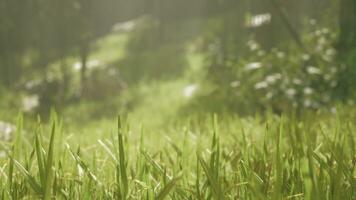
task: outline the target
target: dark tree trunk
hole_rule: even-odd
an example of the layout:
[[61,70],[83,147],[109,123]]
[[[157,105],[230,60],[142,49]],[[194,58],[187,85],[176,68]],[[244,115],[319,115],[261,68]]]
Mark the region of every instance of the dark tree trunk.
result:
[[343,99],[347,98],[351,93],[354,88],[356,76],[356,67],[354,66],[356,63],[356,0],[340,0],[340,6],[339,27],[340,29],[338,45],[339,58],[341,62],[345,67],[340,73],[339,80],[339,84],[337,88],[337,92],[339,97]]
[[80,93],[82,96],[85,92],[86,85],[87,63],[89,52],[89,45],[86,43],[84,43],[81,48],[80,57],[81,61],[80,78],[81,83],[80,87]]
[[354,0],[340,0],[340,13],[339,24],[340,28],[339,43],[339,49],[342,53],[346,53],[350,51],[355,48],[356,42],[356,1]]
[[65,101],[68,94],[70,81],[70,74],[67,63],[65,59],[66,58],[61,58],[61,63],[60,67],[62,79],[61,81],[61,85],[59,97],[59,101],[63,102]]

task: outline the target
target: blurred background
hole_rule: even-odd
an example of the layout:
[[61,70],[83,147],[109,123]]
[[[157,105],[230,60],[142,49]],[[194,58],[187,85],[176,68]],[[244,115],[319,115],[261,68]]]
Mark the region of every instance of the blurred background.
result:
[[55,109],[64,119],[64,123],[85,125],[96,121],[111,120],[119,113],[129,113],[134,118],[152,124],[163,124],[178,118],[214,112],[247,116],[270,111],[276,114],[287,112],[301,113],[318,111],[335,112],[336,106],[353,107],[355,102],[356,70],[356,1],[350,0],[163,0],[0,0],[0,121],[13,121],[18,112],[24,113],[27,118],[35,120],[38,115],[45,121],[48,117],[51,109]]

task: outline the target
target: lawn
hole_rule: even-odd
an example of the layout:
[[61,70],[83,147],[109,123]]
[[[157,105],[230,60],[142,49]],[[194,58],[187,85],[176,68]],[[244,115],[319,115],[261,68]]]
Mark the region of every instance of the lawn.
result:
[[295,115],[277,116],[269,113],[264,116],[242,117],[225,115],[219,116],[193,117],[189,119],[180,119],[175,122],[149,130],[136,121],[130,121],[129,117],[119,117],[103,124],[107,129],[100,129],[100,125],[78,131],[73,135],[53,112],[49,125],[39,123],[30,130],[22,129],[23,119],[19,117],[16,133],[13,144],[2,142],[2,148],[7,152],[0,160],[0,195],[1,199],[139,199],[351,199],[355,199],[355,116],[349,111],[344,113],[341,108],[337,114],[311,113],[296,117]]

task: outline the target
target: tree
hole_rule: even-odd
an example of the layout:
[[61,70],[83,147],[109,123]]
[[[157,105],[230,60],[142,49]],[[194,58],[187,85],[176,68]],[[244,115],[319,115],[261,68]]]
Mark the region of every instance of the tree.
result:
[[347,98],[352,92],[356,83],[356,67],[353,65],[356,65],[356,0],[340,0],[340,6],[339,27],[340,29],[338,45],[339,57],[340,61],[345,65],[345,69],[341,72],[339,81],[339,85],[337,89],[339,96],[343,99]]
[[86,86],[86,84],[87,62],[90,50],[91,42],[93,40],[94,32],[93,24],[92,7],[92,1],[90,0],[79,0],[80,6],[79,10],[78,25],[78,31],[79,51],[81,64],[80,75],[80,87],[81,92],[80,90],[81,95],[84,91]]
[[7,86],[11,86],[14,81],[18,80],[22,71],[21,63],[22,57],[28,44],[28,38],[26,35],[29,27],[27,22],[29,21],[29,10],[30,2],[23,2],[19,0],[7,1],[2,0],[0,3],[0,65],[0,82]]

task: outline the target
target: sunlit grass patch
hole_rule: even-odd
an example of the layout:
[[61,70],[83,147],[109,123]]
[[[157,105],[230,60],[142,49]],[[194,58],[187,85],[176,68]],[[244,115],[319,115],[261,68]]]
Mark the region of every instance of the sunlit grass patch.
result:
[[57,198],[68,199],[88,198],[93,199],[296,199],[355,199],[354,183],[355,171],[354,163],[355,139],[354,134],[355,128],[350,119],[338,117],[332,121],[325,119],[301,120],[291,117],[278,117],[271,115],[265,119],[256,117],[252,118],[210,117],[206,119],[189,119],[182,128],[174,128],[167,132],[152,132],[126,119],[118,118],[117,127],[97,141],[93,139],[91,144],[81,143],[80,138],[90,137],[84,132],[74,141],[67,138],[57,117],[52,115],[52,127],[43,129],[40,122],[31,137],[23,137],[22,121],[19,117],[16,135],[13,144],[2,144],[7,156],[0,159],[0,199],[40,198],[45,199]]

